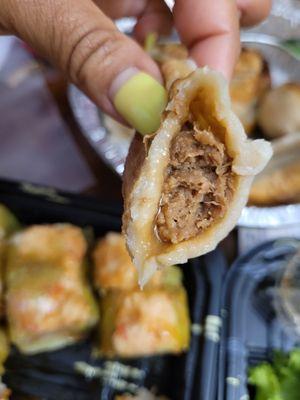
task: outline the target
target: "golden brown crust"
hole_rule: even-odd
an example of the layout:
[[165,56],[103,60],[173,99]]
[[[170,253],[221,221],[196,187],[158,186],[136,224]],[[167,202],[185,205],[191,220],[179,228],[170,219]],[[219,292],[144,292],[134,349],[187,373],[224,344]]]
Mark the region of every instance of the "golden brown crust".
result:
[[269,74],[266,73],[266,65],[264,60],[262,56],[258,51],[249,49],[243,49],[241,53],[238,61],[235,68],[233,77],[230,88],[230,92],[233,99],[234,100],[246,102],[253,99],[254,96],[256,96],[257,87],[264,89],[265,83],[264,77],[270,79]]
[[241,120],[247,133],[251,133],[256,123],[257,117],[257,108],[260,100],[264,94],[271,86],[270,76],[267,65],[262,56],[258,51],[251,49],[243,49],[239,59],[235,68],[234,74],[230,86],[230,94],[231,96],[233,109]]
[[294,135],[289,135],[273,141],[274,154],[271,160],[263,172],[257,176],[252,185],[249,200],[250,204],[261,206],[269,206],[282,204],[295,203],[300,201],[300,162],[299,158],[300,150],[300,137],[299,133]]
[[252,186],[249,198],[249,204],[264,206],[295,203],[300,201],[300,161],[281,168],[257,180]]

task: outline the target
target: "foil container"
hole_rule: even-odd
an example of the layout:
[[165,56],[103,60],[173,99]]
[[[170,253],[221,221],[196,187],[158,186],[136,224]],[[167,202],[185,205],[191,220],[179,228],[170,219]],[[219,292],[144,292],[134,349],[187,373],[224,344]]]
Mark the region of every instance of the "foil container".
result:
[[259,244],[267,240],[290,237],[288,238],[300,238],[300,204],[291,204],[273,207],[255,207],[253,206],[244,208],[238,223],[238,248],[239,254],[242,254]]
[[122,176],[124,169],[124,165],[130,144],[130,138],[121,140],[106,128],[104,121],[105,116],[95,105],[95,104],[76,87],[72,85],[70,85],[68,91],[69,102],[73,112],[73,114],[83,134],[90,144],[107,165],[115,171],[118,175]]

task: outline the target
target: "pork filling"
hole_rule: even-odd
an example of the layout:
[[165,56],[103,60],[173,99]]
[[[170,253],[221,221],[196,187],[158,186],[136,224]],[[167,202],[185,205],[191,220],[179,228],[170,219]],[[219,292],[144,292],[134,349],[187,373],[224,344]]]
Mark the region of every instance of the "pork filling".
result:
[[209,130],[201,130],[194,124],[187,123],[179,133],[172,140],[170,151],[170,160],[166,170],[161,200],[156,222],[156,230],[161,241],[175,243],[193,238],[207,228],[214,222],[225,215],[232,195],[233,175],[231,170],[232,160],[226,152],[224,144]]

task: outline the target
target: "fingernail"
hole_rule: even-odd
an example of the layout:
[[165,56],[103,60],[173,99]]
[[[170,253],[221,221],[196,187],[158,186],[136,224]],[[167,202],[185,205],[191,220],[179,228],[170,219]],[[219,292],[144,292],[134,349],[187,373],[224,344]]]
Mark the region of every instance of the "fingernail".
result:
[[135,68],[129,68],[121,73],[114,81],[111,88],[110,94],[114,105],[119,114],[133,127],[140,133],[144,135],[155,132],[159,128],[161,115],[167,103],[167,92],[161,84],[151,76]]

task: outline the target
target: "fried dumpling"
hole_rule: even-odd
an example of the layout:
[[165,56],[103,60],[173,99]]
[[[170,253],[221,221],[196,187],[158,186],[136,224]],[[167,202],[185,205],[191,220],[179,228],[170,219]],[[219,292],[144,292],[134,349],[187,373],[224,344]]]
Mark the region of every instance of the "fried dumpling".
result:
[[295,135],[288,135],[276,140],[272,142],[274,153],[272,159],[266,168],[255,179],[251,188],[249,199],[249,204],[260,206],[271,206],[283,204],[287,204],[300,202],[300,160],[299,156],[300,152],[300,137],[298,133],[293,134]]
[[258,51],[251,49],[243,49],[238,60],[230,85],[230,92],[233,110],[240,119],[246,132],[250,135],[257,121],[257,115],[259,102],[266,91],[270,88],[271,80],[267,65],[262,56]]
[[8,247],[6,269],[6,298],[7,314],[10,338],[21,352],[30,354],[59,348],[75,342],[80,339],[98,322],[98,308],[87,282],[85,267],[85,256],[87,245],[81,229],[68,224],[47,225],[32,226],[14,235],[11,239]]
[[[171,60],[162,66],[166,79],[166,85],[169,89],[169,101],[162,117],[161,126],[154,135],[143,138],[137,134],[132,143],[126,163],[123,185],[124,202],[123,227],[129,251],[138,270],[140,284],[144,286],[156,269],[163,267],[185,262],[190,258],[195,257],[210,251],[233,229],[246,202],[253,177],[264,168],[272,153],[271,145],[263,140],[248,141],[241,123],[231,109],[228,86],[220,74],[207,68],[192,70],[191,64],[180,60]],[[179,71],[183,78],[178,80]]]

